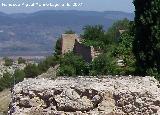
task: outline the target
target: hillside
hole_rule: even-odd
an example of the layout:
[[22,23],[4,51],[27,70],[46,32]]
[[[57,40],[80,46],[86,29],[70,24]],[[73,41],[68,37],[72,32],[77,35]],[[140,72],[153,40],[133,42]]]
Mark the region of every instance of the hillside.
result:
[[45,55],[50,54],[53,49],[53,47],[57,38],[62,33],[66,30],[70,29],[74,30],[78,33],[81,33],[83,26],[90,24],[91,25],[102,24],[105,28],[105,29],[109,28],[115,21],[125,18],[128,18],[129,20],[133,20],[134,16],[133,14],[123,12],[115,11],[96,12],[94,11],[41,11],[37,12],[28,14],[23,13],[15,14],[7,14],[0,12],[0,56],[11,55],[27,55],[25,54],[34,55]]

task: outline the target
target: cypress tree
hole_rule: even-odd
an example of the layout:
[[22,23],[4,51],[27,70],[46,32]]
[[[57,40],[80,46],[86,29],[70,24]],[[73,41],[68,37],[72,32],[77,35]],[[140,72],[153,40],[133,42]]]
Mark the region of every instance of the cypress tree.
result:
[[135,55],[137,62],[136,62],[138,73],[142,75],[146,75],[148,70],[151,69],[156,69],[158,73],[159,71],[160,73],[160,0],[134,0],[135,10],[135,39],[133,45],[133,51]]

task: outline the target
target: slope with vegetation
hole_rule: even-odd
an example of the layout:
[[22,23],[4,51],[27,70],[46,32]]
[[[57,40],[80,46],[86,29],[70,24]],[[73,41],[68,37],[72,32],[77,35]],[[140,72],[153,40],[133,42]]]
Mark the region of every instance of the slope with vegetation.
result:
[[[99,25],[93,26],[89,25],[84,27],[83,29],[84,31],[82,35],[81,36],[81,41],[84,45],[88,46],[92,46],[99,50],[102,54],[96,58],[93,62],[89,63],[81,63],[85,61],[83,59],[79,61],[77,56],[73,56],[73,53],[69,53],[62,57],[60,64],[61,64],[60,69],[60,75],[64,75],[68,72],[67,76],[68,75],[72,76],[73,75],[106,75],[110,74],[115,75],[125,75],[134,74],[135,66],[135,60],[134,56],[132,52],[132,47],[133,47],[132,43],[134,39],[133,29],[134,25],[133,23],[126,19],[117,22],[113,24],[113,26],[107,31],[104,30],[103,26]],[[60,38],[57,42],[56,53],[57,54],[61,53],[59,52],[60,50],[58,46],[60,46]],[[78,64],[78,62],[82,64],[81,67],[84,67],[79,70],[76,68],[80,68],[79,66],[74,63],[72,63],[74,59]],[[123,62],[124,66],[118,66],[117,61],[121,59]],[[125,31],[122,33],[118,32],[121,30]],[[78,70],[78,72],[74,72],[77,71]]]
[[[139,24],[133,22],[126,19],[123,20],[118,21],[115,23],[106,32],[103,27],[104,26],[98,25],[93,26],[91,25],[85,26],[83,29],[83,34],[81,34],[82,42],[84,44],[88,46],[93,46],[98,49],[101,53],[101,54],[90,63],[85,62],[83,58],[81,56],[77,55],[72,52],[70,52],[62,56],[61,53],[61,38],[58,39],[55,47],[55,51],[52,56],[47,57],[44,61],[40,62],[38,65],[32,64],[27,65],[24,69],[25,70],[17,70],[13,76],[15,76],[16,83],[22,81],[26,76],[26,78],[35,77],[41,74],[46,72],[50,67],[54,67],[56,65],[60,65],[57,72],[57,76],[73,76],[84,75],[82,76],[90,75],[94,76],[103,75],[138,75],[136,74],[143,75],[155,75],[158,80],[159,78],[159,74],[157,71],[159,66],[158,66],[158,61],[152,61],[157,63],[151,64],[155,66],[145,66],[150,68],[146,69],[144,68],[142,69],[145,69],[144,74],[139,73],[137,73],[141,71],[143,66],[139,66],[138,64],[144,64],[139,62],[147,62],[148,64],[152,63],[147,61],[142,61],[142,56],[140,56],[142,50],[139,49],[135,50],[135,49],[140,46],[137,45],[143,45],[143,43],[141,44],[137,44],[135,45],[136,42],[139,43],[138,40],[141,42],[142,40],[138,37],[139,33],[137,33],[138,25]],[[13,77],[12,77],[6,73],[3,78],[0,79],[1,84],[0,85],[0,90],[2,90],[10,86],[12,86],[13,82]],[[67,33],[74,33],[74,31],[70,30],[65,32]],[[122,60],[121,65],[117,64],[119,60]],[[20,59],[19,59],[20,62],[24,60]],[[124,30],[121,33],[120,30]],[[145,53],[143,53],[144,55],[145,57]],[[155,39],[156,37],[153,36]],[[154,39],[157,41],[159,40]],[[149,53],[148,51],[146,54]],[[157,44],[156,47],[158,47]],[[157,52],[152,52],[155,53]],[[150,54],[146,55],[147,56]],[[146,59],[148,58],[143,58]]]

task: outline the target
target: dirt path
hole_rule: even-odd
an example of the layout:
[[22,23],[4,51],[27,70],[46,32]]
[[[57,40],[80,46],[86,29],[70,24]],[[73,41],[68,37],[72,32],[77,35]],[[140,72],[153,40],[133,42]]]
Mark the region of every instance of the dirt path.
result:
[[9,89],[7,89],[1,92],[0,93],[0,115],[1,115],[2,112],[6,112],[8,110],[8,106],[10,102],[10,99],[11,95]]

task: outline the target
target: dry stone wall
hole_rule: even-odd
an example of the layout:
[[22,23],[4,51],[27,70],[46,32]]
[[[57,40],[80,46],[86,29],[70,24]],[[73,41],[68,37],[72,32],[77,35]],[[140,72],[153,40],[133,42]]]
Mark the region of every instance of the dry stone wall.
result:
[[[57,78],[56,80],[44,79],[26,79],[22,82],[14,86],[14,90],[15,94],[15,99],[12,104],[12,108],[9,112],[13,115],[160,115],[160,85],[158,81],[152,77],[143,77],[123,76],[119,77],[109,76],[104,76],[99,78],[89,77],[65,78],[66,77]],[[12,110],[14,107],[14,111]]]

